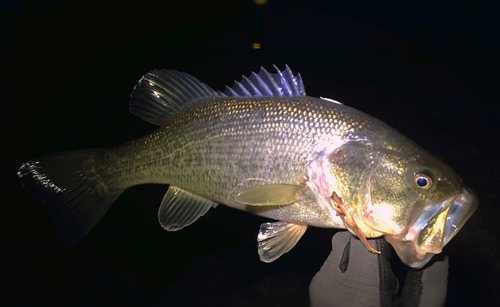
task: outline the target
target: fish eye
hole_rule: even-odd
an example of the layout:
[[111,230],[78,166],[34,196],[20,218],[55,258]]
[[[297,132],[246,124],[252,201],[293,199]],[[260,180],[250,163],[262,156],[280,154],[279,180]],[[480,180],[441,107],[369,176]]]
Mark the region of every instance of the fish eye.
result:
[[416,184],[421,188],[425,189],[429,189],[432,185],[433,184],[433,180],[427,175],[420,173],[414,175],[414,179]]

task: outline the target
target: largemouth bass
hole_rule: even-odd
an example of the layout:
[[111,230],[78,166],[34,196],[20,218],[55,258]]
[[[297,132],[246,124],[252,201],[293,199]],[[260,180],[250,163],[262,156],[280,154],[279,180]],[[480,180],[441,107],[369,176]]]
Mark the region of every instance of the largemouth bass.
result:
[[93,228],[123,191],[135,185],[153,183],[169,185],[158,212],[159,223],[168,231],[176,231],[191,224],[219,203],[278,221],[262,224],[258,236],[258,252],[262,261],[271,262],[291,250],[309,226],[347,229],[360,238],[371,252],[376,252],[365,239],[383,236],[394,248],[403,262],[413,268],[421,268],[452,239],[477,208],[477,199],[451,168],[383,122],[334,100],[307,96],[300,75],[294,75],[288,67],[272,75],[263,68],[222,92],[216,91],[188,74],[171,70],[155,70],[143,76],[132,92],[130,106],[131,113],[161,127],[150,134],[117,147],[102,149],[85,149],[43,156],[23,164],[18,171],[18,177],[29,194],[50,205],[56,232],[62,243],[73,245]]

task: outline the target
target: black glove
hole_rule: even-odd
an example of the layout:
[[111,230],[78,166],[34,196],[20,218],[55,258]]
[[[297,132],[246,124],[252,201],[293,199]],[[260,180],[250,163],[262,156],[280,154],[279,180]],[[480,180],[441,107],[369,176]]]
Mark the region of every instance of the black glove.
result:
[[337,306],[424,306],[444,306],[446,297],[448,270],[448,257],[435,261],[431,260],[430,264],[419,270],[404,268],[403,276],[404,282],[398,280],[391,267],[390,259],[393,258],[392,262],[399,261],[392,247],[382,238],[369,240],[371,245],[380,251],[381,255],[374,254],[367,251],[366,247],[356,238],[346,231],[339,231],[332,237],[332,251],[323,266],[313,279],[310,285],[310,307]]

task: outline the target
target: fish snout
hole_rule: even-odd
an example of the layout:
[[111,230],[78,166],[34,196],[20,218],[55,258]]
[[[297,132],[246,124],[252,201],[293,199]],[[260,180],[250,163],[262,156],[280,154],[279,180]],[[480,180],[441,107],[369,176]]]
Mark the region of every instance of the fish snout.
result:
[[443,239],[444,246],[454,237],[476,210],[478,206],[478,200],[476,196],[472,191],[468,189],[464,189],[464,192],[455,199],[449,210],[446,221],[444,234]]
[[462,193],[456,197],[439,203],[429,203],[415,222],[410,226],[406,232],[396,235],[385,235],[386,240],[393,246],[401,260],[407,265],[416,269],[422,268],[434,255],[440,253],[445,245],[456,235],[466,222],[470,218],[477,208],[478,203],[477,198],[473,192],[468,189],[464,189]]

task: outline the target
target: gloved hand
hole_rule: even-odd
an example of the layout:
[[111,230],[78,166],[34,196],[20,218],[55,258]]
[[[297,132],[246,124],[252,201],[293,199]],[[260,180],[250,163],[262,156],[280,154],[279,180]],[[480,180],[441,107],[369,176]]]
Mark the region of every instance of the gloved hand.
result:
[[436,261],[432,261],[422,269],[416,270],[408,268],[402,289],[399,288],[403,282],[398,280],[393,272],[389,261],[390,257],[397,257],[392,247],[382,238],[369,240],[371,245],[381,252],[381,255],[369,253],[361,241],[346,231],[339,231],[332,238],[332,251],[323,266],[313,279],[310,285],[310,307],[342,306],[413,306],[417,307],[424,306],[444,306],[446,297],[448,270],[448,258]]

